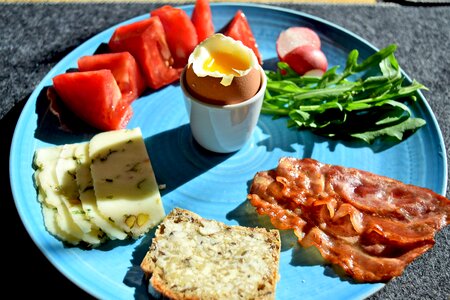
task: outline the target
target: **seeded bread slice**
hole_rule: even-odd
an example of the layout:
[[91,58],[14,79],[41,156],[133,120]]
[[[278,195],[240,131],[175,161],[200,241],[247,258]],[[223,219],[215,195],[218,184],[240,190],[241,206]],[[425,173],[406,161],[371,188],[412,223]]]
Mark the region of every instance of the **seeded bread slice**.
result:
[[280,236],[278,230],[269,230],[262,228],[254,228],[239,226],[229,226],[218,221],[205,219],[190,211],[176,208],[164,220],[157,229],[149,250],[141,263],[141,267],[153,288],[164,296],[173,299],[274,299],[276,286],[279,277],[278,272],[280,249]]

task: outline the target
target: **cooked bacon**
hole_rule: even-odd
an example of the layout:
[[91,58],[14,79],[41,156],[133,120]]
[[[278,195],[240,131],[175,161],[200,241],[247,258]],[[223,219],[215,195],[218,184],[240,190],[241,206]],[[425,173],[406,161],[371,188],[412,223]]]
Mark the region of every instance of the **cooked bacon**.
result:
[[274,226],[280,229],[293,229],[303,247],[315,246],[327,261],[342,268],[347,274],[357,281],[364,282],[380,282],[387,281],[401,274],[406,266],[433,246],[435,233],[450,223],[450,200],[428,189],[406,184],[393,179],[357,169],[321,163],[313,159],[285,158],[280,159],[277,169],[258,172],[254,177],[248,198],[259,214],[269,216]]

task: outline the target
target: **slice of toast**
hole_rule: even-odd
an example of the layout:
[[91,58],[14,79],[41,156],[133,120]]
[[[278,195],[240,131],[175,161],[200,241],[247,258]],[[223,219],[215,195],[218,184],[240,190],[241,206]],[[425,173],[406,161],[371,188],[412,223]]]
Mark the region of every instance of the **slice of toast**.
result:
[[171,299],[274,299],[277,282],[279,278],[278,268],[281,245],[279,231],[239,226],[229,226],[218,221],[205,219],[190,211],[178,208],[174,208],[158,227],[149,249],[140,266],[149,279],[149,283],[154,290]]

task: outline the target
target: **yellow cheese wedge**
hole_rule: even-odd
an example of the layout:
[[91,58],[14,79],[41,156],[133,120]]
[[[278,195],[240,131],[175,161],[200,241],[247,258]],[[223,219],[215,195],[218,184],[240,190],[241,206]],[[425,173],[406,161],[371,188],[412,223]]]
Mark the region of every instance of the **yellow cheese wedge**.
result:
[[89,142],[89,155],[91,159],[91,172],[95,194],[99,211],[132,237],[136,238],[147,232],[164,218],[165,214],[158,187],[140,128],[104,132],[97,134]]

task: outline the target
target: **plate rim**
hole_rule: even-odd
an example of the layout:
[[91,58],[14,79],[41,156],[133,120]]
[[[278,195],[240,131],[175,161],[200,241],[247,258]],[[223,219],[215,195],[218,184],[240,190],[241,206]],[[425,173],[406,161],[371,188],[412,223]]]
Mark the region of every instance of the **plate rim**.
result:
[[[100,298],[102,289],[88,290],[77,277],[67,272],[66,268],[60,265],[56,259],[52,256],[38,240],[31,227],[30,223],[24,221],[24,214],[23,209],[18,198],[19,192],[16,181],[12,178],[18,178],[16,170],[12,166],[18,159],[14,150],[18,148],[19,132],[26,117],[24,112],[32,111],[34,105],[39,94],[46,85],[45,83],[56,75],[57,71],[62,65],[66,65],[71,58],[89,44],[96,42],[101,36],[113,31],[116,27],[145,18],[149,14],[141,14],[108,27],[92,36],[73,49],[51,68],[33,89],[22,110],[15,126],[10,147],[9,171],[10,185],[15,206],[22,223],[28,234],[40,251],[55,268],[65,277],[81,289],[89,294]],[[289,8],[259,3],[229,2],[210,3],[211,7],[225,7],[250,8],[270,10],[297,16],[315,21],[334,28],[343,33],[356,39],[359,43],[364,44],[374,51],[380,50],[367,40],[355,33],[337,24],[317,16],[302,11]],[[445,196],[448,186],[448,165],[446,153],[446,148],[442,132],[436,117],[428,101],[420,90],[418,92],[420,96],[418,100],[423,104],[429,115],[437,134],[437,140],[443,151],[442,159],[443,177],[443,184],[442,189],[438,193]],[[365,294],[359,295],[364,298],[374,294],[386,285],[383,283],[373,285],[371,289],[365,290]],[[186,10],[192,10],[195,4],[187,4],[174,6]],[[411,78],[401,69],[402,75],[411,82]],[[31,114],[36,116],[36,111]]]

